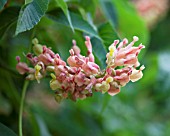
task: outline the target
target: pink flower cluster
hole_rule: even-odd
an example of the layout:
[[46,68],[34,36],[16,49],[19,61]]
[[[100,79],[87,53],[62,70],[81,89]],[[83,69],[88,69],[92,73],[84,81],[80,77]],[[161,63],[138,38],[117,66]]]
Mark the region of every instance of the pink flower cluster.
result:
[[70,51],[70,56],[67,60],[68,65],[60,58],[59,54],[55,54],[51,49],[46,47],[39,44],[37,39],[33,39],[33,50],[36,55],[29,53],[26,56],[33,66],[34,67],[28,67],[27,63],[20,62],[20,57],[16,57],[18,63],[16,66],[16,68],[20,74],[28,73],[26,79],[31,80],[35,79],[39,82],[41,78],[45,77],[47,71],[51,72],[52,81],[51,79],[50,84],[51,89],[55,91],[55,97],[58,102],[64,99],[69,98],[75,101],[78,99],[83,99],[92,95],[94,91],[105,93],[107,93],[112,96],[120,92],[120,88],[125,85],[130,81],[134,82],[138,80],[143,77],[142,70],[145,68],[142,65],[138,70],[136,69],[140,64],[138,61],[138,54],[140,53],[141,49],[145,47],[145,46],[141,44],[137,47],[133,47],[134,43],[138,41],[138,37],[134,36],[132,42],[128,44],[128,40],[126,39],[119,43],[119,40],[115,40],[113,44],[109,46],[109,51],[106,56],[107,60],[106,61],[107,66],[106,69],[101,71],[99,66],[95,63],[94,58],[92,51],[92,45],[90,41],[90,37],[86,36],[85,44],[87,48],[87,57],[81,55],[79,47],[76,45],[76,41],[73,39],[73,46]]

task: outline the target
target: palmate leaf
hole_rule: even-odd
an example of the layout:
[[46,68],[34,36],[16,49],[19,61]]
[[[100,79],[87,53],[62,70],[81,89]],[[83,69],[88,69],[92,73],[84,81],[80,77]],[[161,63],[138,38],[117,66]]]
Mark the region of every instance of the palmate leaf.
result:
[[71,19],[70,15],[67,4],[65,4],[67,3],[63,1],[65,0],[55,0],[63,11],[65,15],[66,16],[70,26],[73,32],[74,32],[74,30]]
[[35,26],[40,20],[44,15],[48,8],[48,6],[49,0],[33,0],[32,2],[26,5],[25,5],[21,8],[17,24],[15,35],[16,35],[22,32],[29,30]]
[[[72,20],[72,24],[75,30],[78,30],[91,35],[99,39],[101,38],[98,35],[98,34],[88,22],[83,19],[80,15],[72,12],[70,12],[70,15]],[[53,10],[47,13],[47,17],[58,23],[63,25],[70,26],[68,21],[64,14],[61,10]]]
[[4,9],[0,14],[0,19],[3,21],[0,21],[0,39],[2,38],[5,33],[9,28],[11,25],[17,21],[19,11],[19,7],[11,7]]
[[8,0],[0,0],[0,10],[2,10],[7,1]]

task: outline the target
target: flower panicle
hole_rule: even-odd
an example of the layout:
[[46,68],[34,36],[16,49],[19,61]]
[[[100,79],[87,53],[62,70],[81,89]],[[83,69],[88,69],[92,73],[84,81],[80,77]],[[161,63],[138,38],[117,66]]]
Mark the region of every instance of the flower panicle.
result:
[[134,35],[133,41],[128,44],[128,40],[126,38],[119,42],[119,40],[115,40],[108,48],[109,52],[106,55],[106,62],[107,66],[105,70],[101,70],[99,66],[95,63],[95,59],[92,50],[92,44],[89,36],[84,37],[86,39],[85,43],[87,50],[87,56],[81,55],[81,51],[77,45],[75,40],[72,41],[73,45],[69,52],[71,53],[67,60],[67,64],[64,60],[62,60],[59,54],[55,54],[52,50],[44,45],[39,44],[37,39],[33,39],[34,49],[34,55],[29,52],[26,56],[28,60],[29,60],[33,67],[29,67],[26,63],[20,61],[20,57],[18,55],[16,58],[17,62],[16,68],[21,75],[27,73],[26,79],[31,80],[35,80],[39,83],[41,79],[46,76],[47,72],[50,72],[52,78],[50,84],[51,89],[55,91],[55,97],[58,102],[64,99],[69,98],[75,101],[78,99],[84,99],[92,96],[94,92],[108,93],[109,95],[113,96],[120,92],[120,88],[126,85],[130,81],[135,82],[142,78],[143,74],[142,71],[145,67],[143,65],[138,69],[140,65],[138,59],[138,55],[145,46],[141,44],[137,47],[132,45],[140,39]]

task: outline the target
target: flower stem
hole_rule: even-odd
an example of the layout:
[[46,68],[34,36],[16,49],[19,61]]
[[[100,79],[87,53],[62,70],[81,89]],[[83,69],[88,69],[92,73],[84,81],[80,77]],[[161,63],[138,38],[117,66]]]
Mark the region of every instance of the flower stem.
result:
[[23,108],[26,91],[29,83],[30,82],[25,80],[22,91],[22,94],[20,103],[19,116],[19,136],[23,136],[22,129],[22,120]]

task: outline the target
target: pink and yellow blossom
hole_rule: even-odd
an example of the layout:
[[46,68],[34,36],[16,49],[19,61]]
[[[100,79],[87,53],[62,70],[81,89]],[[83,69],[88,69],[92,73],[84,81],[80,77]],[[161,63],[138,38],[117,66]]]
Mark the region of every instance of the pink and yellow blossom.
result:
[[29,52],[26,56],[33,66],[33,68],[28,66],[26,63],[21,62],[19,57],[16,58],[18,62],[16,68],[20,74],[28,73],[26,79],[31,80],[36,79],[39,83],[41,78],[46,77],[47,71],[51,73],[52,80],[50,81],[50,85],[51,89],[55,91],[55,97],[57,101],[69,98],[75,101],[78,99],[84,99],[92,96],[94,92],[108,93],[109,95],[113,96],[120,92],[121,87],[125,86],[130,81],[134,82],[142,78],[143,74],[142,71],[144,68],[143,64],[138,71],[136,68],[140,66],[138,59],[138,55],[145,46],[141,44],[137,47],[134,47],[135,42],[139,40],[136,36],[133,37],[133,41],[128,44],[128,40],[126,38],[119,42],[119,40],[115,40],[109,47],[109,51],[106,55],[106,62],[107,66],[105,70],[101,70],[98,64],[96,64],[92,49],[92,44],[90,40],[90,37],[86,36],[85,39],[86,39],[85,44],[87,48],[87,56],[80,55],[81,51],[77,45],[75,40],[73,40],[73,46],[70,50],[70,55],[67,60],[67,64],[64,60],[62,60],[59,54],[55,54],[51,49],[46,47],[45,45],[41,46],[38,42],[38,40],[33,40],[35,56]]

